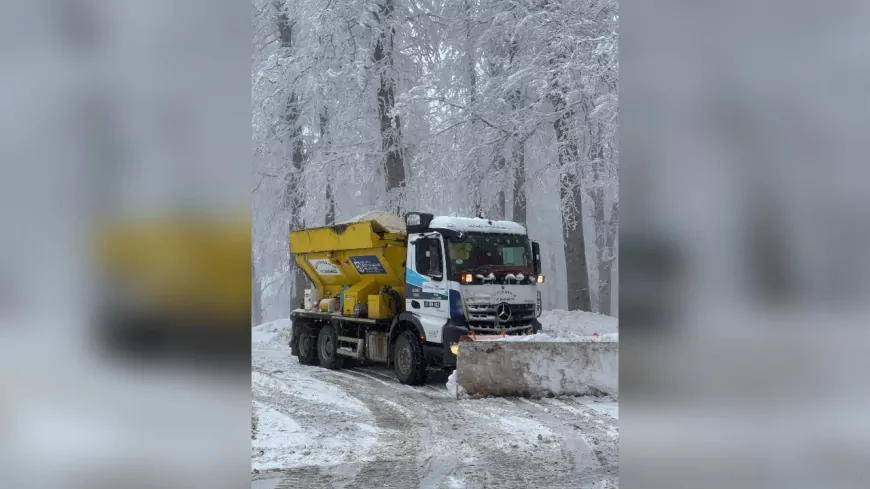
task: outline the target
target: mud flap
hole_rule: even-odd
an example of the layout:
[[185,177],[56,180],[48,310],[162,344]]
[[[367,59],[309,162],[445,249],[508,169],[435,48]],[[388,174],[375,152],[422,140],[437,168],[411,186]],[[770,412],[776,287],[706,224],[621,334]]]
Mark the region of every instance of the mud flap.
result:
[[605,395],[618,396],[618,342],[612,341],[568,342],[532,342],[495,340],[481,341],[479,337],[476,341],[465,338],[459,343],[456,373],[458,386],[471,396],[503,396],[542,397],[560,395]]

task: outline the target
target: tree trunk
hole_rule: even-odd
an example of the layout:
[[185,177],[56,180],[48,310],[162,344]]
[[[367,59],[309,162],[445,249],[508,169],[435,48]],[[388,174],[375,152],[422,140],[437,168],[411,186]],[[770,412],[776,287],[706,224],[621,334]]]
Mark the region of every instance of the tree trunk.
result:
[[[512,220],[527,227],[527,207],[525,183],[526,183],[525,160],[525,146],[526,136],[521,136],[515,133],[511,151],[511,166],[513,170],[513,207]],[[515,117],[519,112],[523,104],[523,90],[517,89],[511,98],[511,106]],[[515,37],[510,41],[509,50],[509,63],[513,67],[518,51],[518,42]],[[515,72],[518,70],[511,70]]]
[[334,197],[332,192],[331,177],[327,177],[326,193],[327,209],[325,219],[325,225],[331,226],[331,225],[335,224],[335,204]]
[[[288,228],[288,249],[289,247],[289,232],[298,229],[304,228],[304,218],[302,212],[305,202],[302,184],[304,161],[304,149],[302,137],[302,130],[299,123],[300,111],[297,93],[293,90],[289,96],[284,119],[289,128],[289,140],[292,150],[292,166],[285,189],[284,206],[289,215]],[[291,253],[289,268],[290,273],[293,278],[293,307],[300,307],[304,298],[304,289],[307,282],[304,273],[296,263]],[[293,29],[294,23],[290,20],[286,10],[279,6],[278,24],[279,36],[282,48],[289,50],[293,48]]]
[[[496,197],[496,203],[495,215],[491,217],[496,219],[503,220],[507,219],[506,212],[507,203],[506,198],[505,185],[499,185]],[[502,145],[499,145],[497,152],[496,159],[493,166],[497,175],[501,175],[505,170],[507,161],[503,154]]]
[[618,202],[614,202],[611,209],[611,214],[606,227],[606,236],[604,249],[606,253],[599,252],[598,256],[599,262],[599,308],[601,314],[612,315],[612,267],[616,257],[616,251],[614,248],[618,225]]
[[512,220],[527,227],[527,210],[526,187],[525,148],[526,137],[515,139],[512,149],[512,156],[511,154],[513,173],[513,209]]
[[394,20],[394,0],[385,0],[379,6],[377,17],[380,23],[381,32],[376,42],[373,57],[375,67],[380,74],[379,84],[377,93],[381,135],[382,139],[382,149],[385,155],[385,161],[386,189],[389,196],[394,199],[393,204],[396,212],[401,213],[402,190],[405,186],[405,172],[401,142],[401,123],[398,115],[392,114],[395,106],[395,80],[393,74],[395,28],[393,24]]
[[[333,225],[335,222],[335,205],[334,196],[332,188],[333,175],[331,169],[326,169],[326,174],[325,176],[327,181],[325,191],[325,197],[327,206],[325,220],[325,225]],[[320,139],[322,147],[326,148],[329,143],[328,125],[329,119],[328,111],[325,107],[320,116]]]
[[611,271],[614,252],[613,247],[613,238],[611,229],[614,225],[616,215],[612,213],[610,221],[606,219],[605,210],[605,196],[604,187],[606,183],[603,179],[605,154],[603,140],[603,124],[597,123],[597,132],[588,118],[587,110],[587,124],[589,128],[590,142],[589,159],[591,160],[592,176],[592,185],[587,192],[593,204],[593,216],[595,232],[596,253],[598,273],[598,312],[607,315],[611,314],[611,284],[612,276]]
[[[472,8],[470,0],[464,0],[463,5],[464,9],[465,61],[465,70],[468,84],[467,101],[467,111],[473,115],[476,111],[477,90],[476,83],[476,72],[475,43],[472,35],[474,22]],[[483,202],[484,182],[488,171],[482,171],[480,158],[476,150],[472,150],[472,158],[468,163],[473,170],[473,182],[477,183],[471,189],[473,197],[473,215],[478,216],[487,214],[491,209],[487,209]],[[472,116],[469,123],[468,144],[470,148],[477,148],[478,130],[477,116]],[[497,160],[494,164],[498,164]]]
[[601,295],[603,284],[610,279],[600,275],[603,259],[607,256],[606,241],[606,230],[604,196],[604,183],[601,178],[604,153],[601,138],[601,127],[599,123],[597,133],[588,117],[588,109],[586,123],[588,128],[590,145],[587,155],[592,171],[592,178],[587,190],[587,194],[592,202],[593,208],[592,216],[595,235],[595,242],[596,258],[599,274],[597,286],[598,306],[598,313],[607,314],[603,312],[605,306],[609,312],[609,303],[605,305]]
[[[582,194],[581,182],[576,173],[568,164],[579,161],[578,141],[570,136],[570,121],[574,116],[574,112],[565,112],[554,123],[559,149],[560,179],[560,193],[562,205],[562,222],[566,265],[568,306],[569,310],[578,310],[591,311],[591,299],[583,229]],[[556,96],[554,105],[558,110],[564,108],[564,101]]]
[[262,292],[260,283],[257,277],[253,253],[251,256],[251,279],[252,301],[251,307],[252,311],[252,326],[262,324]]
[[[562,178],[563,183],[559,191],[563,201],[569,202],[569,207],[563,210],[563,219],[562,224],[564,236],[564,246],[566,263],[568,310],[576,310],[591,311],[591,298],[583,229],[582,210],[580,206],[582,195],[579,181],[573,174],[565,173]],[[574,226],[570,223],[574,220]]]

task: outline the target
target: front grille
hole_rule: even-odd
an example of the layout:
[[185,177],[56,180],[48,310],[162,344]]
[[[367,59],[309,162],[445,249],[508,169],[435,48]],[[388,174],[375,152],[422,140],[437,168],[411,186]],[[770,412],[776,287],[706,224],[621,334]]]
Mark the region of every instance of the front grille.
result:
[[471,330],[477,334],[521,333],[531,328],[535,317],[535,304],[507,304],[510,310],[510,318],[499,318],[499,308],[503,303],[493,304],[466,304],[466,320]]

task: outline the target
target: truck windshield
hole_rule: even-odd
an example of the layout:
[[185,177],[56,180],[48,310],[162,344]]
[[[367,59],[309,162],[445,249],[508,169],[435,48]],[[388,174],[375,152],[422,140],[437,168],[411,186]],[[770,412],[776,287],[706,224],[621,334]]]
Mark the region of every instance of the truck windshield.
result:
[[447,238],[447,249],[448,273],[455,281],[461,273],[471,273],[487,275],[491,272],[497,275],[503,275],[509,273],[522,273],[528,276],[533,275],[533,267],[529,240],[527,236],[515,235],[480,233],[467,233],[462,240],[455,238]]

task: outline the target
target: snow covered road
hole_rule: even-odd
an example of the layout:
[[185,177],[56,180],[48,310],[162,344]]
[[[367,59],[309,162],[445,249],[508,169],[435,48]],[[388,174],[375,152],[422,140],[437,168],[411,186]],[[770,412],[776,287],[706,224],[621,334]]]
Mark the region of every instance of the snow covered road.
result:
[[448,395],[444,378],[432,379],[427,386],[413,387],[398,384],[389,369],[368,367],[335,371],[299,365],[287,348],[259,348],[255,343],[252,355],[252,380],[255,426],[252,443],[253,489],[306,487],[311,488],[440,488],[618,487],[618,405],[613,399],[563,398],[532,400],[511,398],[455,400]]

